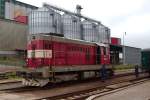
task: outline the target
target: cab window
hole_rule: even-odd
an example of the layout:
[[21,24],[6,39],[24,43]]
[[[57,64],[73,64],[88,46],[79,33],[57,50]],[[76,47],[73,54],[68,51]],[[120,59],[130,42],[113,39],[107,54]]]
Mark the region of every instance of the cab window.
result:
[[106,51],[108,49],[105,47],[104,46],[103,51],[104,55],[106,55]]

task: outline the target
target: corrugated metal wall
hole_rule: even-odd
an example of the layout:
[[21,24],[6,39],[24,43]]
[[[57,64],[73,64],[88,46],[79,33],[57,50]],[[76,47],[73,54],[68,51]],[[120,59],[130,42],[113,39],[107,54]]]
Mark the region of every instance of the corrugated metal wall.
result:
[[18,1],[12,0],[6,0],[5,3],[5,19],[9,19],[13,20],[15,18],[19,16],[27,16],[29,12],[35,9],[37,9],[37,7],[32,6]]
[[122,47],[124,48],[123,51],[125,48],[125,64],[130,64],[137,65],[141,65],[141,49],[139,48],[137,48],[125,46],[126,47]]
[[37,9],[39,10],[32,11],[29,15],[29,33],[31,34],[46,33],[52,33],[61,34],[61,15],[58,13],[52,10],[47,10],[49,9],[42,7],[44,8]]
[[80,18],[72,15],[66,14],[65,13],[62,17],[63,29],[64,36],[67,38],[76,39],[81,39],[81,23]]
[[15,50],[17,49],[24,50],[26,49],[27,37],[27,27],[28,29],[27,25],[23,24],[20,24],[13,21],[8,20],[4,20],[0,19],[0,50]]

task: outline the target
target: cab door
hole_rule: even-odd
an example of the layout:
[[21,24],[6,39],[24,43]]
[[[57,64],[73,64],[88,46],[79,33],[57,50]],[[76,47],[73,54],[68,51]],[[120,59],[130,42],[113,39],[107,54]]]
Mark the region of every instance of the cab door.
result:
[[96,53],[96,64],[101,64],[101,47],[99,46],[97,46]]

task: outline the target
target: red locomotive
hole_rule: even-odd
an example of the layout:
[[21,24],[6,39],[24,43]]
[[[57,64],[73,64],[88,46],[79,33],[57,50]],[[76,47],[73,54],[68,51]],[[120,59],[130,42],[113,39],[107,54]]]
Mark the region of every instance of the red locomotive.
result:
[[[110,56],[109,45],[107,44],[100,44],[78,40],[67,39],[63,37],[48,35],[43,35],[37,34],[39,35],[32,35],[27,47],[27,65],[29,70],[30,68],[30,71],[26,72],[22,72],[21,75],[26,79],[28,79],[27,83],[27,80],[23,84],[30,85],[41,85],[45,85],[47,82],[52,81],[62,81],[74,79],[81,79],[91,77],[97,77],[100,69],[103,64],[107,65],[108,72],[112,74],[112,71],[110,65],[109,67],[110,61]],[[31,80],[29,80],[30,77]]]

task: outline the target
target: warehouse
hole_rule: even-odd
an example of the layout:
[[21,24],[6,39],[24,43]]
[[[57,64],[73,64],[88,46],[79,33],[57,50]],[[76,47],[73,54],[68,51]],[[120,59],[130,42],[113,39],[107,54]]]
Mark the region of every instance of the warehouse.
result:
[[125,58],[124,61],[125,64],[132,64],[137,65],[141,65],[141,50],[142,49],[133,47],[125,46],[123,48],[125,57],[123,58]]
[[[110,50],[111,56],[110,54],[111,59],[111,63],[114,64],[122,64],[120,63],[135,65],[141,65],[141,49],[140,48],[130,47],[131,46],[116,45],[111,44],[110,46]],[[120,56],[121,55],[123,56]]]

